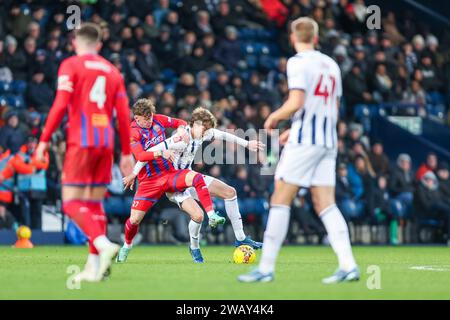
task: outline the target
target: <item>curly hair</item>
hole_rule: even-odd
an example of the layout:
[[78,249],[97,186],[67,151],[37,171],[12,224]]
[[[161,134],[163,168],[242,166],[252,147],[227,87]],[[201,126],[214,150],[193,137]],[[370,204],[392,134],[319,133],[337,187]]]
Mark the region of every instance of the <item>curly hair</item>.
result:
[[215,128],[217,125],[217,121],[215,117],[208,109],[201,107],[197,107],[192,113],[191,117],[189,121],[189,125],[191,126],[196,122],[200,122],[205,126],[206,130],[211,128]]
[[133,106],[133,114],[139,116],[149,117],[156,113],[156,109],[154,104],[152,100],[150,99],[143,98],[136,101]]

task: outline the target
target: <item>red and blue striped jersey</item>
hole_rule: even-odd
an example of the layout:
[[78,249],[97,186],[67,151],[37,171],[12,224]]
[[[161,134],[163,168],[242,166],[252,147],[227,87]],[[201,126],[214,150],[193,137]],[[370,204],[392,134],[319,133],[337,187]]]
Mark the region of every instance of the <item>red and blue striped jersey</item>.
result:
[[108,61],[99,55],[87,54],[79,56],[73,56],[66,59],[61,63],[58,74],[57,96],[51,109],[41,137],[41,141],[48,142],[67,111],[68,115],[67,138],[68,145],[73,145],[83,148],[105,148],[113,150],[114,146],[114,131],[113,118],[114,110],[116,111],[123,154],[130,154],[129,143],[130,136],[129,132],[130,114],[127,96],[123,79],[118,69]]
[[154,114],[151,128],[143,128],[138,125],[136,121],[133,121],[131,125],[131,149],[137,161],[147,161],[147,163],[143,169],[139,172],[138,177],[139,181],[146,178],[153,178],[170,171],[175,170],[171,162],[161,157],[155,159],[152,152],[146,152],[146,150],[166,140],[166,135],[165,130],[168,128],[177,128],[182,125],[185,126],[186,122],[180,119],[173,118],[158,114]]

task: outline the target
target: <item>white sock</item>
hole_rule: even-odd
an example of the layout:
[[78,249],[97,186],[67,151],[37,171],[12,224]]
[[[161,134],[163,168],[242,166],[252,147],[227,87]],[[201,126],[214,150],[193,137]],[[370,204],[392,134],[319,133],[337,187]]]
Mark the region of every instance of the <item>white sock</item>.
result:
[[209,218],[216,212],[213,210],[209,211],[207,213],[208,218]]
[[226,213],[232,225],[235,236],[238,241],[240,241],[244,240],[246,236],[245,235],[243,228],[242,218],[239,209],[238,203],[237,196],[233,197],[233,198],[224,200]]
[[102,236],[98,236],[93,242],[94,245],[96,249],[100,252],[105,249],[112,245],[112,244],[108,238],[104,235],[100,235]]
[[274,271],[277,257],[287,233],[290,219],[290,207],[283,205],[274,205],[270,208],[269,215],[264,237],[261,260],[259,266],[259,271],[264,274],[266,274]]
[[200,231],[202,224],[200,223],[198,223],[192,220],[190,220],[188,227],[189,231],[190,241],[190,248],[193,249],[199,249],[199,241]]
[[96,272],[99,266],[100,261],[99,256],[98,254],[89,253],[85,267],[85,270],[88,271],[92,271]]
[[347,223],[335,203],[322,211],[319,215],[328,233],[328,239],[338,259],[339,264],[339,268],[345,271],[349,271],[357,266],[353,256]]

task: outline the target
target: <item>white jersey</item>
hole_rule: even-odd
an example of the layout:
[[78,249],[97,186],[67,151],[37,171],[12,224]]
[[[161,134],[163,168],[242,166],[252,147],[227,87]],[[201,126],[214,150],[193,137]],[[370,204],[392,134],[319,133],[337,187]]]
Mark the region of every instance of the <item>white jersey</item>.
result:
[[[206,131],[201,139],[193,139],[191,132],[192,129],[188,126],[185,130],[188,132],[189,140],[187,144],[183,141],[178,142],[174,142],[172,137],[148,149],[149,152],[153,151],[169,149],[174,152],[174,158],[173,165],[175,169],[179,170],[186,169],[190,169],[196,154],[203,142],[215,139],[222,140],[233,143],[236,143],[244,147],[247,147],[249,142],[246,140],[229,133],[213,128]],[[137,162],[132,172],[137,175],[141,169],[145,166],[145,162]]]
[[337,139],[336,126],[338,118],[338,109],[337,100],[342,94],[342,85],[340,69],[336,62],[326,55],[318,51],[313,50],[301,52],[290,58],[287,63],[287,71],[288,85],[289,89],[302,89],[305,93],[305,97],[304,106],[297,111],[293,116],[289,140],[289,144],[315,145],[330,148],[337,148]]

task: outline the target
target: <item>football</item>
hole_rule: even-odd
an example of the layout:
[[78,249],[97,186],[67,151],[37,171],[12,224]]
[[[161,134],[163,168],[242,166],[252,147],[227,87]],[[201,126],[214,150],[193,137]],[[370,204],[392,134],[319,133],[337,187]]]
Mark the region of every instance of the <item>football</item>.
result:
[[233,256],[233,259],[234,263],[239,264],[252,264],[256,259],[256,254],[253,248],[247,245],[241,245],[235,249]]

